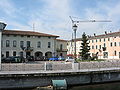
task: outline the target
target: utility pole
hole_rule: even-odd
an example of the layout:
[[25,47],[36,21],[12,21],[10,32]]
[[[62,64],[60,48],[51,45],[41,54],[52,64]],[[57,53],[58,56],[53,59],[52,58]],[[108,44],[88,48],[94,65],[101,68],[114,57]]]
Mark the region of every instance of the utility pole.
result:
[[0,70],[2,70],[2,63],[1,59],[2,57],[1,58],[2,54],[1,51],[2,53],[1,46],[2,34],[2,32],[5,28],[7,24],[0,22]]
[[77,17],[73,17],[69,16],[72,22],[72,28],[74,32],[74,49],[75,53],[74,51],[75,58],[75,62],[74,60],[75,63],[77,58],[76,57],[76,33],[78,26],[79,23],[94,22],[112,22],[109,20],[83,20],[85,21],[78,20],[74,20],[72,19]]

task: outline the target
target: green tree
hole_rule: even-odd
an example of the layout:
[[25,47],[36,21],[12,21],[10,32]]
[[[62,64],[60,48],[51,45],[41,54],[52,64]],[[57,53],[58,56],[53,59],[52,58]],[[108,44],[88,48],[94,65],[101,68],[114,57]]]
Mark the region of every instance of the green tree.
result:
[[82,60],[88,60],[88,59],[90,55],[89,54],[90,46],[88,45],[89,43],[88,42],[88,38],[85,33],[85,31],[82,36],[82,37],[81,41],[82,39],[81,47],[81,52],[80,53]]

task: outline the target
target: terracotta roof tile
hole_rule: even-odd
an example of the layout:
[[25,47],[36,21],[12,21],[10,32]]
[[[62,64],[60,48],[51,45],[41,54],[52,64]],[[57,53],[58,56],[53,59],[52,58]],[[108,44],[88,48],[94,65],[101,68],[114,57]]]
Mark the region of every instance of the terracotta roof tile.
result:
[[45,37],[46,36],[54,37],[58,37],[60,36],[48,34],[36,32],[31,31],[27,31],[13,30],[5,30],[1,33],[4,35],[24,35],[37,36],[41,36]]
[[55,39],[58,41],[67,42],[67,40],[59,39]]
[[120,32],[114,32],[110,33],[104,34],[93,36],[90,37],[91,39],[96,37],[97,38],[105,37],[118,36],[119,35],[120,37]]

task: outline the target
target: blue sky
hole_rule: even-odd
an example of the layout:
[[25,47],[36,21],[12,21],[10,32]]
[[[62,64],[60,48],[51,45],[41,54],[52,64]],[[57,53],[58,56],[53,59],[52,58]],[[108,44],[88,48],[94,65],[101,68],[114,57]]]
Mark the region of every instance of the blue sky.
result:
[[[113,31],[111,32],[119,31],[120,27],[120,4],[120,0],[1,0],[0,3],[0,21],[3,22],[7,23],[7,25],[6,29],[24,30],[28,30],[51,34],[58,35],[59,35],[61,39],[65,39],[67,40],[71,39],[73,31],[71,27],[73,26],[69,17],[70,16],[78,17],[77,21],[78,20],[93,20],[91,19],[100,20],[110,20],[113,22],[107,22],[109,23],[103,22],[104,23],[98,22],[94,23],[88,22],[90,23],[79,23],[79,26],[77,32],[77,37],[81,37],[82,33],[85,32],[89,35],[93,35],[94,33],[99,34],[101,34],[105,32],[106,31],[108,32]],[[33,23],[34,25],[34,31],[33,29]],[[76,18],[72,18],[75,20],[76,20]]]

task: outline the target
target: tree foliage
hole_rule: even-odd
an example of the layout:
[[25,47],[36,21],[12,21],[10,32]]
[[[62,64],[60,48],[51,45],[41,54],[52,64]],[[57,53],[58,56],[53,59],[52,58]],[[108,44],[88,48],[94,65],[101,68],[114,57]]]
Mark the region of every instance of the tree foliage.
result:
[[83,61],[84,60],[88,60],[88,59],[90,55],[89,54],[90,46],[88,45],[89,43],[88,42],[88,38],[85,33],[85,31],[82,36],[82,40],[80,41],[82,41],[81,46],[81,50],[80,55]]

